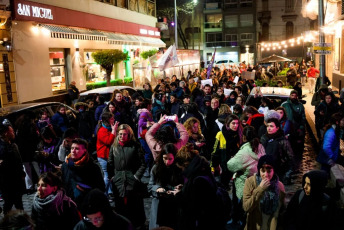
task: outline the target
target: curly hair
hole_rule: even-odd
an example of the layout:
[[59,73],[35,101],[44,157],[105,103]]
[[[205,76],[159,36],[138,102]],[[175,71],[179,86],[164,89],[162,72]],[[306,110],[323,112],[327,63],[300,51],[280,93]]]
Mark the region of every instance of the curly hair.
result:
[[220,116],[224,114],[232,114],[230,107],[226,104],[221,104],[220,108],[219,106],[219,111],[218,116]]
[[156,133],[155,132],[154,139],[156,139],[158,143],[162,146],[168,143],[177,143],[178,140],[177,139],[175,136],[173,128],[169,125],[165,125],[161,127],[160,127]]
[[197,118],[193,117],[191,117],[187,119],[184,123],[185,124],[183,124],[189,135],[192,135],[192,128],[196,122],[197,123],[199,124],[199,128],[198,129],[197,134],[202,135],[201,129],[200,122]]

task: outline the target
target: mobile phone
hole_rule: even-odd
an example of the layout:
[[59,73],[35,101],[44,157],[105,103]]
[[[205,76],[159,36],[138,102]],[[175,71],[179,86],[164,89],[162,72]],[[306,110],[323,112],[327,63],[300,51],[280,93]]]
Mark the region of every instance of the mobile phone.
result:
[[171,116],[166,116],[166,120],[169,121],[174,121],[176,116],[177,115],[173,115]]

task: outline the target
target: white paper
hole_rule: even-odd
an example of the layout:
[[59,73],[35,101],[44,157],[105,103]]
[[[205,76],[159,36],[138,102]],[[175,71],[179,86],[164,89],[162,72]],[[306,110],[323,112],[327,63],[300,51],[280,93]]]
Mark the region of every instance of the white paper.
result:
[[240,77],[236,76],[233,82],[236,84],[238,83],[239,79],[239,78]]
[[194,77],[194,82],[196,82],[197,83],[199,79],[197,76],[195,79]]
[[213,86],[212,81],[212,79],[208,79],[206,80],[201,80],[201,85],[204,86],[208,84],[211,86]]
[[232,89],[228,89],[224,88],[224,94],[225,96],[229,96],[232,91],[234,91]]

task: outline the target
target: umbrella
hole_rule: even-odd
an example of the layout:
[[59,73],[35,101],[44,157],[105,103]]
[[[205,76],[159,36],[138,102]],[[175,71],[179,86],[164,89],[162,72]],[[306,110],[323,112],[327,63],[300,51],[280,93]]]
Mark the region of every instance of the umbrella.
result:
[[262,59],[258,62],[262,63],[266,63],[269,62],[276,63],[275,66],[275,74],[276,76],[277,65],[278,67],[277,62],[282,62],[283,60],[283,62],[287,61],[289,62],[293,60],[284,57],[278,56],[274,54],[270,56]]
[[293,60],[284,57],[278,56],[274,54],[268,57],[264,58],[258,62],[264,63],[269,62],[278,62],[287,61],[291,61]]

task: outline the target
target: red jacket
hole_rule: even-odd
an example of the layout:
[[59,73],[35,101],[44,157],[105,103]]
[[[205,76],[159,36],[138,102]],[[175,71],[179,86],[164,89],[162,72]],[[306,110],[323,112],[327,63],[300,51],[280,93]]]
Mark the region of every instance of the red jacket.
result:
[[109,130],[103,127],[101,127],[98,132],[97,135],[97,144],[96,142],[97,156],[99,158],[108,159],[109,155],[110,148],[114,141],[115,137]]
[[314,67],[310,67],[307,71],[307,76],[311,78],[316,78],[316,73],[320,73],[319,70],[315,69]]

